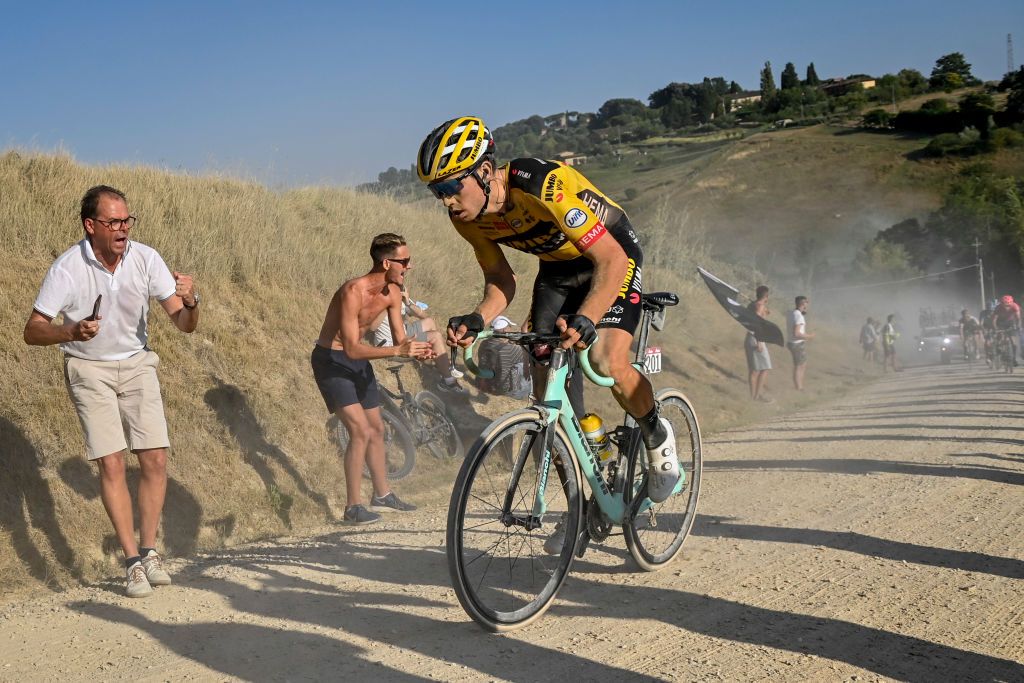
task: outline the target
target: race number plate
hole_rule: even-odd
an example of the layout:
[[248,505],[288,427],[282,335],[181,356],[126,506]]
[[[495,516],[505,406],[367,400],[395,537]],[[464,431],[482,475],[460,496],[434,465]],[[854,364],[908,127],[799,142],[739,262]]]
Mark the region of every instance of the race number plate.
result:
[[645,357],[644,366],[646,374],[655,374],[661,372],[662,368],[662,352],[660,347],[647,347]]

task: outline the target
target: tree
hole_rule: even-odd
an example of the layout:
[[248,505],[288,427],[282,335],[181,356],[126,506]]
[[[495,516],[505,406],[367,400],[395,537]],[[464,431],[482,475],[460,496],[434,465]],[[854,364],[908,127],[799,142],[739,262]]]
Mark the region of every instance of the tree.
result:
[[671,101],[659,110],[661,123],[671,129],[677,129],[692,125],[693,121],[693,109],[689,99],[681,99]]
[[993,97],[987,93],[969,93],[961,98],[959,102],[959,110],[965,124],[978,130],[983,140],[988,140],[991,125],[992,117],[995,112],[995,105]]
[[800,81],[795,66],[792,62],[788,62],[783,69],[780,82],[782,91],[800,87]]
[[760,75],[760,87],[761,97],[760,106],[763,111],[768,112],[772,112],[776,111],[778,107],[777,98],[777,91],[770,61],[767,61]]
[[929,79],[929,83],[933,90],[948,90],[966,85],[973,85],[979,82],[971,73],[971,65],[967,63],[963,53],[955,52],[940,57],[936,62]]
[[773,74],[770,61],[766,61],[765,65],[760,74],[760,90],[762,97],[762,102],[774,99],[777,92],[777,90]]
[[739,93],[743,91],[742,87],[735,81],[731,81],[729,85],[729,94],[734,94]]
[[1005,84],[1004,90],[1008,91],[1005,110],[1010,119],[1014,121],[1024,121],[1024,65],[1016,71],[1007,75],[999,86],[1003,87],[1004,82]]
[[924,93],[927,89],[928,83],[922,73],[914,69],[904,69],[897,72],[897,77],[903,88],[905,88],[908,95]]
[[639,100],[628,98],[619,98],[607,101],[599,108],[596,119],[599,123],[599,127],[629,125],[637,118],[643,117],[647,109]]
[[813,62],[810,62],[806,70],[806,76],[804,84],[811,87],[818,87],[820,84],[820,80],[816,72],[815,67]]
[[886,280],[912,277],[920,274],[921,270],[912,264],[908,252],[902,244],[894,243],[880,237],[876,237],[865,245],[855,258],[852,265],[853,274],[859,279]]

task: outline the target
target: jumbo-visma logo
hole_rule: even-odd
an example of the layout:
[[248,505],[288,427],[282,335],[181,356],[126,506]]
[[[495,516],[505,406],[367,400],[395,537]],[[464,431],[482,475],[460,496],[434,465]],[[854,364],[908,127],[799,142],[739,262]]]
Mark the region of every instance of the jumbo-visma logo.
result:
[[574,208],[567,212],[564,218],[564,221],[567,227],[572,228],[578,228],[584,225],[587,221],[587,214],[582,210],[578,208]]

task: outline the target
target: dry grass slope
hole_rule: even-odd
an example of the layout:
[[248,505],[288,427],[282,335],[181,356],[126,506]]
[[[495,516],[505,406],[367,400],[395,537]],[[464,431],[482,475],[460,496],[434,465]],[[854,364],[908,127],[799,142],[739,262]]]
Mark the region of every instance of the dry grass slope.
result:
[[[342,189],[308,188],[280,193],[240,180],[187,176],[145,167],[88,167],[66,156],[8,151],[0,161],[0,292],[0,454],[5,474],[0,479],[0,596],[116,574],[115,550],[92,468],[85,463],[79,425],[64,389],[58,348],[27,348],[20,336],[41,280],[53,258],[82,236],[76,213],[81,194],[91,185],[103,182],[124,189],[140,222],[133,237],[159,250],[171,268],[194,274],[204,300],[200,329],[191,336],[176,332],[157,308],[152,317],[152,345],[162,358],[161,377],[173,448],[161,544],[173,555],[314,528],[335,521],[344,502],[341,462],[324,429],[326,415],[308,370],[308,357],[328,299],[340,282],[368,268],[367,246],[373,234],[394,230],[408,237],[414,254],[413,295],[428,302],[438,321],[469,309],[478,299],[481,281],[469,247],[459,240],[436,205],[407,205]],[[682,385],[695,399],[705,427],[717,428],[759,418],[778,407],[749,409],[738,327],[715,305],[694,276],[693,266],[707,259],[706,243],[685,217],[662,210],[645,222],[648,261],[645,288],[678,290],[684,301],[658,340],[666,352],[666,372],[656,383]],[[425,462],[400,490],[425,503],[446,500],[455,466],[437,467]],[[777,350],[776,392],[787,406],[816,401],[857,374],[842,362],[821,375],[809,396],[789,397],[783,387],[789,361]],[[454,409],[468,431],[511,406],[510,401],[477,396]],[[511,315],[522,319],[535,263],[515,252],[509,256],[524,285]],[[606,394],[595,394],[595,403],[607,417],[615,415]],[[725,274],[749,286],[753,275],[722,267]]]

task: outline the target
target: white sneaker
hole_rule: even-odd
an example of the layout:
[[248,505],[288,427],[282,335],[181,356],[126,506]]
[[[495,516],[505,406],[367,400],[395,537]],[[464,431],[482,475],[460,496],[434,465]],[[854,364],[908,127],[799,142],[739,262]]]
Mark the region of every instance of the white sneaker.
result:
[[556,523],[553,533],[544,541],[543,548],[546,554],[555,556],[560,555],[565,544],[564,515],[562,515],[560,520]]
[[163,586],[172,584],[171,578],[162,565],[162,558],[156,551],[151,549],[146,556],[142,558],[141,562],[145,571],[148,581],[151,586]]
[[648,479],[648,496],[654,503],[659,503],[667,499],[672,493],[680,476],[680,471],[676,448],[676,443],[673,429],[670,423],[664,418],[659,418],[667,433],[666,440],[656,448],[647,450],[649,462]]
[[141,561],[137,561],[127,568],[126,573],[126,592],[127,596],[132,598],[149,596],[154,592],[147,578],[145,569]]
[[461,371],[453,367],[451,370],[450,376],[455,379],[460,379],[464,377],[464,373]]

